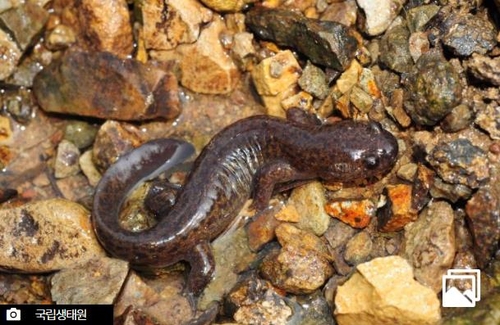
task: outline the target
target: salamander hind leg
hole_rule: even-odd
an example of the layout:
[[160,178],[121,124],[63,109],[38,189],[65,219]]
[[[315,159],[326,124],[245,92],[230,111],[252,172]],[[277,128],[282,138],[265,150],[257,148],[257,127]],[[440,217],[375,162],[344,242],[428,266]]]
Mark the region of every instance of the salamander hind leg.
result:
[[198,296],[211,280],[215,269],[215,263],[210,244],[209,242],[203,241],[195,246],[186,259],[190,266],[190,270],[187,288],[189,292]]

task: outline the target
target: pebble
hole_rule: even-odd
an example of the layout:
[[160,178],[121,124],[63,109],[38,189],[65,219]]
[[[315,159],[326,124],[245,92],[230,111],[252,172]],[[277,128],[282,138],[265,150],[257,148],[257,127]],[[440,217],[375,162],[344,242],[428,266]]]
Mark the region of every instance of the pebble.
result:
[[453,184],[447,183],[442,180],[438,177],[436,177],[433,182],[429,192],[433,198],[442,199],[446,199],[456,204],[460,200],[466,200],[470,198],[472,193],[472,189],[466,185],[460,184]]
[[289,199],[288,204],[293,205],[300,218],[296,225],[300,229],[310,231],[318,236],[320,236],[324,234],[328,228],[330,220],[331,219],[324,209],[326,202],[324,188],[320,182],[315,181],[293,189]]
[[14,72],[19,61],[21,57],[22,53],[17,45],[7,33],[0,29],[0,52],[4,54],[0,56],[0,80],[4,80],[10,76]]
[[368,260],[373,247],[373,243],[370,232],[365,231],[361,231],[355,235],[348,241],[346,245],[344,254],[344,258],[347,263],[351,265],[357,265]]
[[261,324],[265,325],[282,324],[287,324],[293,312],[287,304],[284,296],[278,292],[269,282],[259,279],[255,276],[249,276],[238,284],[228,295],[226,299],[226,305],[229,313],[233,315],[234,320],[240,324]]
[[151,65],[144,64],[134,59],[122,59],[108,52],[84,52],[76,50],[67,52],[59,59],[54,61],[37,75],[33,82],[33,92],[41,108],[46,111],[107,119],[130,120],[144,120],[158,118],[174,118],[180,113],[177,80],[173,74]]
[[313,63],[321,66],[325,66],[340,71],[345,70],[350,64],[358,49],[358,42],[355,36],[354,31],[343,25],[332,21],[322,21],[307,18],[298,13],[292,11],[281,9],[268,9],[256,7],[248,12],[247,11],[245,22],[249,29],[255,34],[257,38],[271,41],[280,46],[293,48],[304,55]]
[[76,42],[76,36],[74,32],[70,27],[63,25],[56,25],[48,34],[46,38],[45,43],[48,49],[56,51],[58,50],[62,50],[69,47],[71,45]]
[[192,319],[194,315],[189,297],[182,294],[182,290],[184,281],[182,273],[176,272],[170,273],[150,279],[140,277],[137,273],[131,272],[128,277],[114,306],[114,311],[115,315],[120,315],[128,313],[130,308],[134,311],[140,312],[143,316],[142,319],[150,320],[144,324],[151,324],[155,323],[166,324],[183,324]]
[[491,180],[489,185],[480,188],[467,203],[466,208],[466,217],[468,221],[468,225],[473,238],[473,251],[479,267],[484,268],[488,263],[498,249],[498,245],[500,238],[500,231],[498,215],[498,211],[500,211],[500,191],[497,175]]
[[204,7],[198,2],[194,0],[175,1],[171,0],[165,1],[146,1],[140,4],[140,11],[142,15],[143,28],[142,28],[144,41],[146,49],[159,50],[170,50],[175,48],[180,44],[185,44],[194,43],[199,37],[201,24],[209,23],[213,16],[211,11]]
[[244,9],[250,4],[256,2],[256,0],[201,0],[202,3],[213,10],[220,12],[235,12],[240,11]]
[[345,223],[349,224],[351,227],[361,229],[367,227],[373,217],[375,216],[377,209],[376,205],[370,200],[352,200],[350,201],[333,201],[328,203],[325,207],[325,211],[331,216],[340,220]]
[[[441,121],[440,125],[443,131],[450,133],[457,132],[465,129],[471,125],[474,120],[474,113],[472,109],[468,105],[464,104],[461,104],[452,109],[452,111]],[[478,122],[478,118],[476,118],[476,122]]]
[[79,204],[62,199],[52,199],[30,203],[14,208],[0,210],[0,232],[2,236],[1,240],[0,267],[10,270],[17,270],[30,273],[49,272],[70,267],[94,257],[103,256],[104,252],[95,237],[90,220],[90,213]]
[[438,50],[432,50],[422,55],[417,62],[416,67],[404,81],[405,91],[405,108],[412,120],[418,124],[425,125],[434,125],[447,115],[453,108],[459,104],[462,98],[462,87],[457,73],[452,66],[443,56]]
[[181,74],[180,82],[185,87],[195,92],[205,94],[227,94],[232,92],[235,88],[240,78],[240,73],[236,65],[230,57],[220,41],[220,35],[228,32],[222,16],[214,15],[213,19],[209,25],[202,30],[198,39],[194,44],[182,44],[177,47],[176,51],[180,60],[179,67]]
[[419,282],[428,287],[437,293],[441,291],[442,285],[442,277],[452,265],[456,253],[454,219],[454,212],[450,204],[444,201],[434,201],[419,214],[419,218],[414,222],[406,225],[404,229],[405,245],[403,255],[414,268],[415,277]]
[[298,79],[298,83],[301,89],[309,93],[315,97],[320,99],[324,99],[328,95],[329,89],[326,80],[326,76],[324,72],[319,68],[315,66],[310,62],[308,62],[302,72],[302,76]]
[[500,118],[500,107],[496,104],[488,104],[478,110],[475,121],[479,127],[488,132],[490,137],[495,140],[500,140],[500,126],[498,122]]
[[345,0],[347,1],[335,2],[329,2],[328,6],[321,15],[320,19],[323,20],[334,21],[342,24],[346,26],[353,26],[356,22],[358,16],[357,11],[357,5],[355,0]]
[[313,292],[323,285],[333,273],[333,269],[329,262],[331,258],[325,244],[317,237],[309,232],[301,230],[289,224],[281,224],[276,230],[276,234],[282,247],[279,251],[273,251],[265,257],[260,268],[260,272],[264,278],[269,280],[273,285],[288,292],[296,294],[305,294]]
[[497,31],[494,25],[490,20],[485,12],[481,12],[475,15],[469,13],[465,14],[458,12],[452,12],[443,23],[440,27],[443,31],[442,41],[444,45],[456,55],[461,56],[469,56],[475,53],[484,54],[493,49],[497,42]]
[[142,144],[145,140],[144,136],[138,128],[130,124],[109,120],[102,125],[97,133],[93,149],[93,159],[98,171],[103,172],[112,164],[117,161],[120,156]]
[[421,324],[434,325],[441,319],[440,312],[440,303],[435,293],[430,289],[420,284],[413,279],[412,269],[406,260],[398,256],[388,256],[358,265],[356,271],[345,284],[338,287],[335,299],[335,319],[339,325],[378,325],[393,324],[406,325]]
[[70,121],[66,126],[64,133],[64,139],[70,141],[80,149],[84,149],[92,145],[95,139],[96,134],[98,130],[98,127],[92,124],[82,121]]
[[465,138],[459,138],[451,141],[447,140],[439,142],[426,158],[426,159],[434,168],[442,179],[447,182],[453,184],[460,184],[468,186],[472,188],[478,188],[488,180],[490,176],[489,171],[486,152],[479,147],[472,144],[470,140]]
[[259,95],[268,96],[276,96],[283,92],[298,82],[302,70],[298,62],[291,51],[288,50],[279,52],[275,55],[263,60],[253,69],[252,74],[253,82]]
[[134,42],[130,16],[127,1],[125,0],[88,0],[84,1],[73,1],[68,4],[61,0],[61,4],[56,3],[54,11],[61,13],[61,24],[73,29],[76,35],[77,45],[87,52],[108,52],[121,58],[124,58],[130,55],[134,49]]
[[410,32],[404,23],[399,20],[382,36],[380,43],[380,59],[382,63],[392,70],[401,73],[406,73],[412,70],[413,64],[413,60],[410,51],[409,44]]
[[0,20],[7,30],[9,30],[14,39],[21,49],[23,51],[27,50],[28,46],[32,43],[34,39],[43,29],[49,15],[48,11],[46,10],[35,1],[26,1],[28,2],[23,2],[7,11],[0,13]]
[[424,5],[415,7],[410,9],[406,12],[408,23],[409,28],[411,32],[421,32],[425,30],[426,25],[438,12],[440,8],[438,5],[432,4]]
[[381,208],[378,217],[378,226],[380,231],[387,232],[398,231],[404,228],[405,225],[417,219],[417,212],[413,207],[413,186],[406,184],[399,184],[395,185],[387,185],[385,192],[387,198],[387,202],[385,206]]
[[54,173],[56,178],[60,179],[75,175],[79,173],[80,171],[79,161],[80,157],[80,152],[78,148],[71,142],[67,140],[62,140],[57,147],[57,151],[56,158],[54,166]]
[[80,168],[87,179],[90,185],[93,187],[97,186],[98,183],[101,178],[101,174],[99,171],[96,167],[93,161],[93,154],[92,149],[90,149],[86,151],[80,156],[79,162]]
[[129,270],[127,262],[121,260],[104,257],[97,259],[93,259],[73,267],[62,270],[53,275],[51,279],[51,296],[54,302],[58,304],[113,304],[120,292]]
[[465,61],[465,65],[469,73],[479,80],[486,82],[495,86],[500,86],[500,57],[490,57],[474,53],[471,58]]
[[364,14],[364,23],[362,27],[364,32],[371,36],[375,36],[383,33],[390,25],[392,21],[396,18],[406,1],[407,0],[383,0],[374,2],[370,0],[357,0],[357,4]]
[[252,78],[255,88],[262,99],[267,110],[267,114],[281,117],[285,117],[285,112],[281,103],[283,99],[295,95],[295,88],[302,72],[302,69],[291,51],[287,50],[278,52],[273,56],[262,60],[252,71]]

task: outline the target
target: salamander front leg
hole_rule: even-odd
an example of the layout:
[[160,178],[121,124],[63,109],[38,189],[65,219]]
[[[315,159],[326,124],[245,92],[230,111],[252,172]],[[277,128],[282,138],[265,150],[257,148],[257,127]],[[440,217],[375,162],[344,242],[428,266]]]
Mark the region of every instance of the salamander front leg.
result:
[[211,280],[213,273],[215,269],[215,263],[210,244],[209,242],[202,242],[197,244],[190,253],[187,259],[190,265],[191,270],[190,271],[187,287],[189,291],[195,295],[199,295],[201,292]]
[[312,175],[298,171],[288,163],[284,161],[275,161],[260,168],[254,179],[253,198],[252,206],[255,210],[260,211],[266,208],[275,188],[276,184],[299,180],[307,180],[312,178]]

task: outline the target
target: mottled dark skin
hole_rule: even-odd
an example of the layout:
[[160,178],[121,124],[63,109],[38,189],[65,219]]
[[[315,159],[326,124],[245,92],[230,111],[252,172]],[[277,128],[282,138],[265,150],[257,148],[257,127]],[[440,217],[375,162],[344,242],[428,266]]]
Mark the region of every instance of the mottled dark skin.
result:
[[257,210],[264,209],[277,185],[289,182],[317,179],[347,183],[379,177],[388,172],[395,163],[398,151],[397,140],[377,123],[344,121],[333,124],[316,125],[304,124],[267,116],[255,116],[234,123],[217,134],[199,155],[185,184],[180,191],[174,204],[166,215],[161,216],[157,225],[142,232],[131,232],[120,227],[118,217],[123,202],[136,183],[156,170],[167,160],[167,170],[187,157],[194,149],[185,142],[169,139],[155,140],[140,147],[123,157],[105,173],[96,190],[93,212],[93,222],[96,233],[101,243],[112,255],[130,261],[134,266],[165,267],[181,261],[187,261],[191,267],[188,283],[188,290],[195,294],[200,293],[210,280],[214,269],[214,262],[209,243],[223,232],[238,213],[247,199],[252,197],[254,206]]

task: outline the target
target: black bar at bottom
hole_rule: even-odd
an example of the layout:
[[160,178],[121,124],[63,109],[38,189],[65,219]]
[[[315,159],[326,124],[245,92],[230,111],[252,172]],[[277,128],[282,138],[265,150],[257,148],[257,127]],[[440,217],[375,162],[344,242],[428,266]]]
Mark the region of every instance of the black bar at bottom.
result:
[[27,305],[0,305],[0,324],[18,325],[45,324],[94,324],[113,325],[113,305]]

